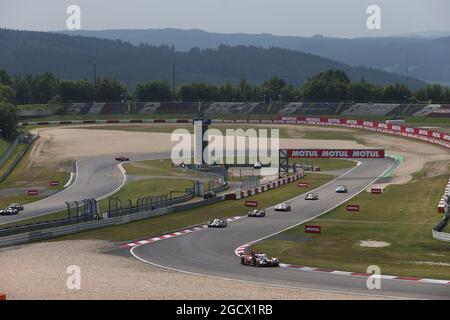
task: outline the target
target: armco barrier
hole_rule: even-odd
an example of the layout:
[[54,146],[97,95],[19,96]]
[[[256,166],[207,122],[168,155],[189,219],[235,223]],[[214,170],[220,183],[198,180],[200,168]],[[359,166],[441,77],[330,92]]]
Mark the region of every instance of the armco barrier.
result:
[[4,173],[0,177],[0,182],[3,182],[14,169],[18,164],[24,156],[28,151],[31,146],[38,137],[39,136],[35,136],[32,140],[27,143],[25,147],[18,156]]
[[4,247],[28,243],[30,242],[51,239],[57,237],[85,231],[93,230],[99,228],[125,224],[132,222],[163,215],[210,205],[224,200],[224,196],[213,198],[197,202],[166,208],[123,216],[102,220],[86,222],[73,225],[23,233],[0,238],[0,247]]
[[450,242],[450,235],[449,233],[439,232],[435,230],[433,230],[433,238],[437,240],[448,242]]

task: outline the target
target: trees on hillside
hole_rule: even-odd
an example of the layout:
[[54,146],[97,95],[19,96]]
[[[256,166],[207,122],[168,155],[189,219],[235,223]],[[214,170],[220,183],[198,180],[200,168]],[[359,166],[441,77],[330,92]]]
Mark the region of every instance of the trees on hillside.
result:
[[134,98],[138,101],[169,101],[173,99],[172,95],[172,91],[167,81],[161,80],[163,81],[154,81],[137,85],[134,92]]
[[11,140],[15,135],[16,131],[17,119],[17,115],[16,108],[10,103],[4,100],[0,100],[0,131],[1,129],[0,135],[6,139]]
[[[329,101],[387,102],[403,102],[415,100],[424,101],[431,100],[437,102],[450,101],[450,88],[435,84],[422,88],[413,93],[405,85],[398,83],[385,86],[380,86],[369,83],[362,79],[358,82],[352,82],[345,72],[338,70],[328,70],[309,78],[300,88],[295,88],[280,77],[273,77],[259,85],[251,84],[242,78],[237,84],[228,82],[221,85],[214,85],[206,83],[185,83],[178,87],[175,98],[184,101],[292,101],[304,100]],[[106,78],[97,80],[96,84],[85,79],[79,80],[62,80],[55,77],[50,73],[33,76],[29,75],[10,77],[5,71],[0,69],[0,96],[10,103],[15,104],[56,102],[61,103],[95,101],[120,101],[132,97],[138,101],[170,101],[174,98],[172,89],[167,81],[163,80],[138,84],[131,95],[125,86],[116,79]]]

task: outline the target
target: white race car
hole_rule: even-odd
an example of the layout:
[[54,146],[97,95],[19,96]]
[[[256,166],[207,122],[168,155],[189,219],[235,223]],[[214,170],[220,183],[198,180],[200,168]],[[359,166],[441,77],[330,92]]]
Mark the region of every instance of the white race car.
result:
[[308,193],[305,198],[305,200],[317,200],[319,199],[319,195],[316,193]]
[[282,211],[286,212],[291,211],[292,208],[290,203],[283,203],[276,205],[274,208],[275,211]]
[[227,227],[227,221],[224,219],[217,218],[212,220],[208,223],[208,227],[211,228],[223,228]]
[[248,217],[265,217],[266,213],[265,214],[265,210],[255,209],[248,212]]

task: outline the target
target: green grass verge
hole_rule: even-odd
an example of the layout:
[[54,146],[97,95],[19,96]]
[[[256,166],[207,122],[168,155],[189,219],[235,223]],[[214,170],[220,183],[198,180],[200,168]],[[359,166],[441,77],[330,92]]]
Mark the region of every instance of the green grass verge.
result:
[[163,160],[148,160],[144,161],[127,163],[123,165],[123,166],[126,171],[128,175],[140,175],[163,176],[184,176],[185,174],[181,170],[172,168],[172,161],[168,159]]
[[[161,195],[170,193],[172,190],[177,192],[172,195],[175,197],[186,194],[185,189],[188,188],[192,188],[193,182],[189,180],[181,179],[145,179],[131,182],[127,184],[118,192],[113,197],[119,197],[122,202],[122,207],[127,207],[129,198],[134,206],[139,198],[152,195]],[[100,211],[104,212],[108,210],[108,199],[100,200]]]
[[7,141],[1,138],[0,139],[0,156],[3,155],[4,152],[8,149],[11,144]]
[[[225,201],[217,204],[195,209],[172,214],[148,219],[124,225],[104,228],[98,230],[85,232],[56,239],[57,240],[90,239],[97,239],[117,241],[123,241],[159,235],[166,232],[197,224],[203,223],[217,216],[216,212],[220,212],[223,217],[240,215],[244,215],[248,210],[244,205],[246,200],[255,200],[259,201],[260,207],[268,207],[280,202],[288,200],[301,194],[307,191],[307,189],[299,189],[296,183],[292,183],[274,190],[256,195],[245,200],[229,201]],[[311,189],[316,188],[332,179],[332,176],[310,173],[307,178]]]
[[[11,154],[11,155],[8,159],[3,165],[0,169],[0,176],[4,174],[19,156],[20,154],[24,149],[26,145],[22,143],[19,143],[16,148]],[[3,185],[8,178],[4,181],[4,182],[0,184],[0,186]],[[13,171],[14,172],[16,169]],[[12,172],[10,175],[11,176]]]
[[[381,195],[373,195],[363,192],[348,203],[361,205],[361,213],[348,213],[344,205],[311,222],[322,227],[322,235],[304,235],[304,226],[299,226],[257,245],[257,249],[279,258],[286,263],[358,272],[366,272],[369,265],[379,265],[383,274],[449,279],[450,275],[450,255],[448,243],[444,243],[434,240],[431,235],[431,231],[441,217],[435,210],[442,188],[448,178],[448,174],[437,178],[426,178],[403,185],[392,185]],[[389,242],[391,246],[380,248],[360,247],[359,241],[370,240]]]

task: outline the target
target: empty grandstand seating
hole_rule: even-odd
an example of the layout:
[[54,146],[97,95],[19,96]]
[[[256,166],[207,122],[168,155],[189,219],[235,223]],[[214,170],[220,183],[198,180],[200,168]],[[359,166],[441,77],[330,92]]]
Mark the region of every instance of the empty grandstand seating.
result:
[[162,114],[198,114],[200,110],[202,104],[198,103],[180,103],[174,102],[176,103],[168,102],[164,102],[160,104],[155,113]]
[[425,107],[418,111],[413,114],[415,116],[427,116],[434,112],[436,110],[440,109],[441,105],[435,104],[431,104],[426,106]]
[[390,112],[386,115],[389,116],[397,116],[395,117],[402,116],[410,116],[417,112],[418,112],[423,109],[426,105],[422,104],[402,104],[395,108]]
[[215,102],[210,104],[207,108],[204,109],[204,113],[215,114],[237,114],[235,113],[243,114],[247,114],[251,113],[254,108],[259,105],[258,103],[246,102],[241,103],[239,102]]
[[112,102],[108,103],[105,103],[99,113],[102,114],[123,114],[129,108],[123,108],[128,106],[126,105],[124,105],[120,102]]
[[376,104],[362,103],[356,103],[342,113],[344,115],[350,115],[354,116],[365,115],[384,116],[388,114],[393,110],[399,106],[399,104],[380,104],[374,103]]
[[156,113],[161,104],[162,103],[154,102],[151,102],[143,104],[138,104],[136,111],[140,114],[151,114]]
[[434,117],[450,117],[450,105],[440,105],[442,106],[438,109],[434,110],[433,111],[429,116]]

